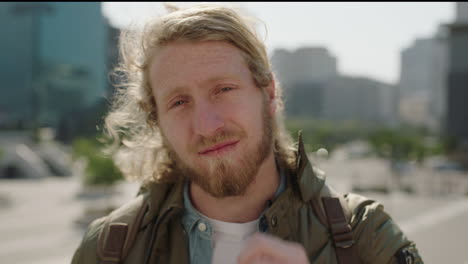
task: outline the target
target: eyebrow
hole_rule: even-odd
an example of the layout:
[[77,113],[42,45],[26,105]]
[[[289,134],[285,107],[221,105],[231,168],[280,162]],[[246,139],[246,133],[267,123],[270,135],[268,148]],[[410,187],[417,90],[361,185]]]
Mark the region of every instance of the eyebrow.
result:
[[212,77],[204,81],[204,83],[211,83],[215,82],[229,79],[232,80],[238,80],[238,78],[231,74],[226,74],[224,75]]
[[161,96],[162,100],[163,103],[167,103],[174,94],[182,92],[182,91],[187,89],[186,88],[185,86],[177,86],[169,92]]
[[[233,80],[237,81],[240,79],[239,78],[231,74],[223,74],[225,75],[216,76],[209,78],[206,80],[202,81],[202,84],[207,84],[219,81],[226,80]],[[173,95],[181,92],[187,89],[187,87],[185,86],[177,86],[169,92],[161,96],[162,100],[163,104],[164,103],[168,102]]]

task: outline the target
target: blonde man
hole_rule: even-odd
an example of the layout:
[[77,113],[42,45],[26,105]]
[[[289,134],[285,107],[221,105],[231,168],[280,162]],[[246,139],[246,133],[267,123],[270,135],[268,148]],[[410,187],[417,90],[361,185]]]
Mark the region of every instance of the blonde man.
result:
[[120,44],[122,61],[118,71],[123,77],[111,110],[106,119],[106,131],[120,147],[115,157],[126,176],[142,181],[142,188],[137,198],[105,217],[96,220],[90,225],[82,243],[75,253],[72,263],[389,263],[422,263],[414,243],[408,240],[378,203],[355,194],[341,195],[335,193],[325,184],[323,175],[308,162],[300,135],[297,148],[284,129],[282,116],[283,108],[280,85],[275,81],[263,42],[257,36],[245,17],[233,9],[212,5],[201,5],[185,9],[172,8],[170,13],[147,24],[143,31],[122,34]]

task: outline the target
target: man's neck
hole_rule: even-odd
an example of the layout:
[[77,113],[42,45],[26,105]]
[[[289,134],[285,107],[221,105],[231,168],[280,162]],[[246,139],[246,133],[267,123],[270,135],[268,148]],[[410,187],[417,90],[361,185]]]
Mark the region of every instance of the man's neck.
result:
[[280,183],[280,179],[273,153],[271,153],[260,167],[254,181],[249,185],[245,194],[241,196],[235,196],[223,198],[216,198],[207,193],[197,185],[193,183],[190,184],[190,197],[194,207],[203,214],[209,217],[220,221],[242,223],[252,221],[258,218],[263,211],[268,200],[272,199]]

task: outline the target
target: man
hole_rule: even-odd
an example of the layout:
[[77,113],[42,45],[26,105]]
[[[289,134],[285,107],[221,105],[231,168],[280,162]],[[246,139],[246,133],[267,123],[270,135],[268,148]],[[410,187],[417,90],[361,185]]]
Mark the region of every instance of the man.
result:
[[414,243],[408,240],[378,203],[354,194],[341,196],[341,205],[324,183],[324,176],[308,162],[300,136],[297,149],[283,127],[281,90],[273,76],[265,47],[244,18],[235,11],[224,7],[203,5],[181,10],[173,9],[170,13],[153,22],[147,24],[142,32],[123,34],[120,41],[122,63],[119,69],[125,80],[106,119],[106,132],[123,144],[116,156],[119,165],[127,177],[141,180],[143,184],[138,197],[109,215],[96,220],[90,225],[81,245],[75,253],[72,263],[372,263],[422,263]]

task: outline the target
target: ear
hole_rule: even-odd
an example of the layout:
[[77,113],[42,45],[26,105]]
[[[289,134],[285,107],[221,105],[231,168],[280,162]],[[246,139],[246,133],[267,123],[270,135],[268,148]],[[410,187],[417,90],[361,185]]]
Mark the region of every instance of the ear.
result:
[[273,116],[275,115],[276,109],[276,87],[275,80],[273,77],[272,80],[269,85],[265,88],[267,98],[268,98],[267,102],[269,110],[270,115]]

